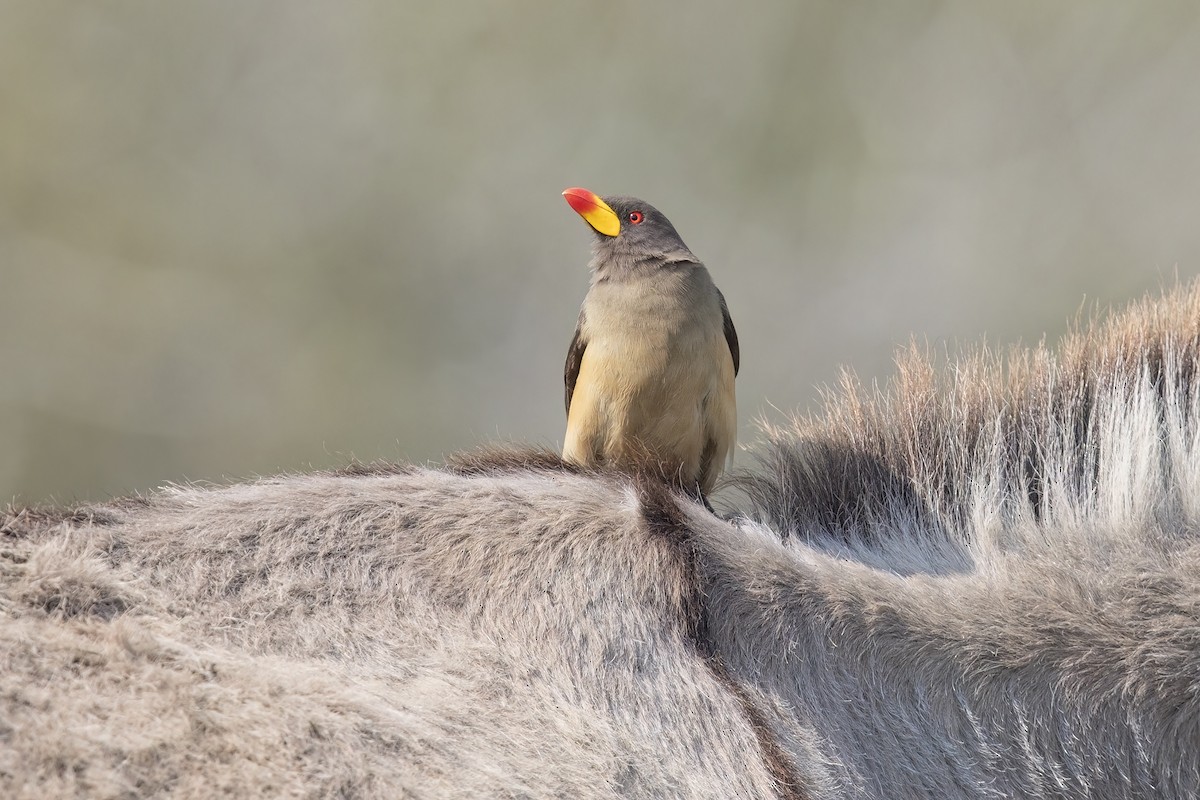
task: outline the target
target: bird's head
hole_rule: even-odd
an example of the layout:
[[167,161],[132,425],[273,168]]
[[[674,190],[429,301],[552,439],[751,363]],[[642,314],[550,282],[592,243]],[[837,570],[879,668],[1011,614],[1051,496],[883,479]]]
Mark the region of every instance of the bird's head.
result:
[[567,202],[590,226],[595,234],[593,267],[598,271],[608,269],[631,269],[660,266],[678,263],[698,263],[669,220],[654,207],[637,198],[621,196],[601,197],[588,190],[580,188],[568,188],[562,193]]

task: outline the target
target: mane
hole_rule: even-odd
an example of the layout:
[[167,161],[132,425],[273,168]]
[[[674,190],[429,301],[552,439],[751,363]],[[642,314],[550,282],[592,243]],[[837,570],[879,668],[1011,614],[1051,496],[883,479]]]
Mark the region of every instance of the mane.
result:
[[826,393],[822,411],[763,425],[764,441],[757,454],[759,469],[742,473],[731,482],[747,496],[743,513],[786,536],[859,548],[890,538],[932,540],[968,558],[992,547],[1018,546],[1055,530],[1083,525],[1138,527],[1139,522],[1167,520],[1176,531],[1194,529],[1200,498],[1200,394],[1197,390],[1197,361],[1200,356],[1200,282],[1193,283],[1077,324],[1056,347],[1012,348],[1002,353],[979,346],[954,359],[911,345],[899,354],[895,376],[885,387],[867,386],[847,372],[836,390]]

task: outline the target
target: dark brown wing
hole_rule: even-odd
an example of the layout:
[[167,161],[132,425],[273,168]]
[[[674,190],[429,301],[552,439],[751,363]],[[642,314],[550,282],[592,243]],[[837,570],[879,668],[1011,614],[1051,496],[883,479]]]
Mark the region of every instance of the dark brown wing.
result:
[[723,317],[724,334],[731,353],[734,366],[734,372],[736,376],[740,367],[740,349],[737,334],[724,297],[718,289],[718,294],[720,301],[720,306]]
[[586,345],[581,333],[584,321],[584,316],[582,310],[577,326],[567,354],[564,371],[565,395],[565,402],[566,410],[569,415],[571,401],[579,372]]

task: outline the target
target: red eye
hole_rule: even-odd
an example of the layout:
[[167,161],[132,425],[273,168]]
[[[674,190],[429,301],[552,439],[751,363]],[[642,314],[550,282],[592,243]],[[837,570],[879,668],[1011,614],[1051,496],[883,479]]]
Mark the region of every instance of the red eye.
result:
[[628,219],[631,224],[637,225],[642,223],[644,219],[643,213],[639,211],[633,211],[628,214]]

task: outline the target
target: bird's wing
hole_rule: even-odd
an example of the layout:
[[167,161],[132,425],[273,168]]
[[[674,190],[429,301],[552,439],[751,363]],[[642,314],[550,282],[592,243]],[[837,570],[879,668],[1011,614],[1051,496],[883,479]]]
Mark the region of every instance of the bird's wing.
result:
[[581,309],[579,320],[567,354],[564,370],[565,396],[565,402],[566,410],[569,416],[571,402],[586,346],[582,333],[584,322],[584,315]]
[[720,302],[720,306],[723,318],[723,322],[724,334],[731,353],[734,367],[734,375],[736,376],[740,367],[740,352],[737,334],[725,298],[718,288],[717,292]]

